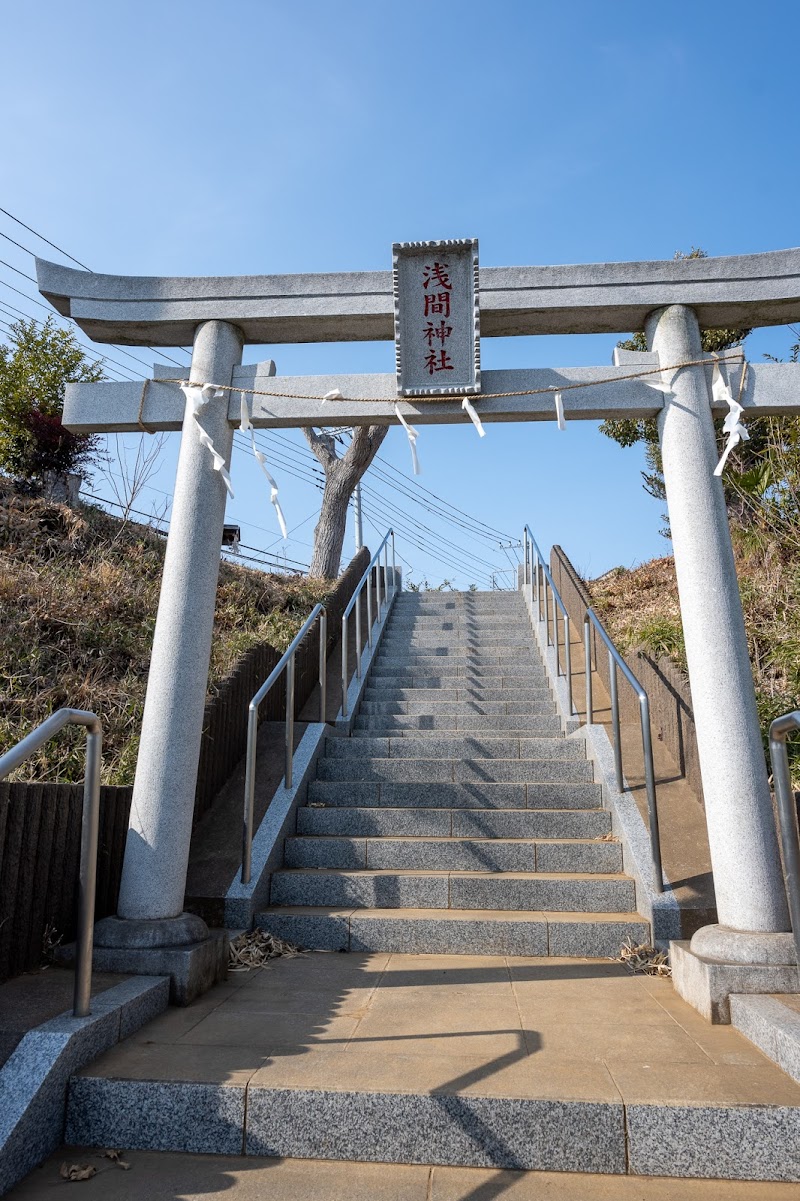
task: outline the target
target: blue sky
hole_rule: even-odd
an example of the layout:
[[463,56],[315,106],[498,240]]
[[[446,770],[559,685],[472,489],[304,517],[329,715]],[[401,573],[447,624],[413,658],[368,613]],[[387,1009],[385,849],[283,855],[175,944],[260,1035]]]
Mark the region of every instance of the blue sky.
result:
[[[478,236],[484,266],[664,258],[698,244],[714,255],[755,252],[798,244],[797,62],[800,10],[796,4],[723,0],[663,5],[497,1],[491,3],[274,2],[185,0],[4,5],[0,97],[5,116],[0,186],[0,205],[98,271],[146,274],[220,274],[388,268],[394,240]],[[481,441],[471,427],[424,427],[418,445],[425,489],[513,539],[528,520],[543,547],[560,541],[581,571],[595,575],[618,563],[629,565],[669,550],[659,533],[661,507],[641,490],[639,451],[618,449],[592,423],[492,425]],[[509,567],[504,551],[464,525],[453,526],[375,477],[371,519],[398,507],[406,532],[397,547],[419,577],[487,587],[493,568]],[[307,476],[312,465],[299,432],[266,441],[290,527],[287,557],[307,562],[319,494]],[[615,337],[483,339],[483,367],[608,364]],[[247,360],[275,357],[280,374],[394,369],[391,343],[247,348]],[[259,548],[282,545],[257,465],[237,449],[229,519],[242,523],[244,542]],[[0,301],[41,317],[44,313],[1,283],[36,295],[33,285],[0,265]],[[779,327],[752,335],[747,354],[786,356],[793,335]],[[381,456],[412,481],[406,438],[392,429]],[[0,213],[0,230],[46,256],[61,257]],[[171,436],[154,487],[171,491],[176,436]],[[0,258],[30,273],[30,257],[0,237]],[[142,497],[146,510],[166,499],[153,490]]]

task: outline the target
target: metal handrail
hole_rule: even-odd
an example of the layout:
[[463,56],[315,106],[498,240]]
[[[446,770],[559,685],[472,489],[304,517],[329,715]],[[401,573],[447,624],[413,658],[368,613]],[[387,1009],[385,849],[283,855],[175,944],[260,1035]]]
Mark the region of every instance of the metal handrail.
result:
[[286,695],[284,788],[292,788],[294,745],[295,673],[295,653],[319,616],[319,660],[320,722],[325,723],[327,700],[327,610],[323,604],[317,604],[269,676],[249,702],[248,714],[241,883],[250,883],[253,837],[256,760],[259,706],[285,669],[287,673]]
[[[561,675],[557,612],[558,607],[563,615],[564,637],[564,673],[567,684],[569,711],[570,717],[574,711],[570,635],[570,619],[567,609],[553,580],[544,558],[527,524],[523,532],[524,554],[524,582],[531,585],[531,604],[535,602],[538,621],[545,621],[545,633],[547,645],[554,645],[556,661],[556,677]],[[550,632],[551,619],[548,604],[547,591],[550,587],[551,600],[553,637],[551,641]],[[542,611],[542,592],[544,597],[544,615]],[[540,572],[544,582],[542,589],[540,578]]]
[[[373,626],[381,624],[384,603],[387,611],[397,591],[397,577],[394,530],[390,529],[386,533],[356,587],[342,617],[342,655],[341,664],[342,686],[342,717],[348,717],[347,696],[349,684],[348,673],[348,619],[355,606],[356,661],[355,672],[356,678],[361,679],[361,607],[358,601],[365,584],[370,581],[366,594],[367,612],[367,644],[371,650],[373,643]],[[371,576],[374,570],[376,574],[376,614],[373,619]],[[388,582],[390,540],[392,551],[392,585],[390,593]],[[383,570],[383,601],[381,591],[381,570]],[[384,559],[383,569],[380,563],[382,551]]]
[[[586,666],[586,723],[593,724],[591,644],[590,628],[592,624],[608,650],[614,754],[617,787],[620,792],[625,790],[622,760],[617,672],[618,667],[634,690],[639,701],[651,849],[653,859],[656,892],[663,893],[663,876],[650,720],[649,699],[646,692],[627,664],[600,622],[591,606],[584,617],[584,642]],[[565,652],[564,657],[570,715],[574,712],[570,646],[570,621],[566,607],[553,580],[545,559],[527,524],[523,531],[524,554],[524,583],[531,586],[531,605],[535,604],[538,621],[544,621],[547,645],[555,645],[557,677],[560,672],[557,606],[563,615]],[[552,600],[549,609],[547,591],[549,586]],[[550,637],[551,619],[554,637]]]
[[5,778],[66,725],[73,724],[84,726],[87,730],[79,879],[79,896],[73,1005],[73,1016],[80,1018],[90,1016],[97,856],[99,820],[100,780],[102,749],[102,723],[93,712],[63,708],[54,713],[0,758],[0,780]]
[[770,754],[779,820],[779,829],[783,853],[787,892],[792,927],[797,954],[797,961],[800,965],[800,840],[794,794],[791,784],[786,741],[790,733],[800,729],[800,711],[794,711],[774,719],[770,726]]
[[657,892],[663,892],[662,863],[650,719],[649,699],[645,690],[626,662],[602,625],[593,608],[589,607],[584,618],[584,648],[586,668],[586,723],[593,724],[593,712],[591,650],[591,629],[592,625],[608,650],[610,691],[615,769],[617,789],[622,793],[625,789],[625,781],[623,772],[617,670],[621,671],[636,695],[639,705],[651,849],[655,872],[655,887]]

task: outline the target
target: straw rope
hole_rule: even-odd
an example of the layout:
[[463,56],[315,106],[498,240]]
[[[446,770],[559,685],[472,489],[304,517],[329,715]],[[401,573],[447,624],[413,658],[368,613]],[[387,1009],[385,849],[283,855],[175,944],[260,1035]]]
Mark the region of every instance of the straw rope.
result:
[[[468,399],[473,403],[488,399],[503,399],[548,394],[618,383],[650,376],[659,376],[665,372],[676,372],[684,368],[714,364],[714,358],[707,358],[685,361],[675,364],[663,366],[652,366],[646,369],[601,379],[555,385],[539,388],[502,392],[471,394]],[[460,403],[463,398],[457,395],[437,396],[411,397],[337,397],[327,403],[347,402],[395,404],[405,401],[409,403]],[[262,390],[245,388],[238,385],[212,384],[218,389],[265,397],[323,402],[324,397],[279,390]],[[747,364],[742,351],[739,355],[717,356],[717,362],[739,362]],[[153,382],[176,384],[186,384],[186,379],[165,378]],[[743,388],[745,371],[740,382],[740,397]],[[140,407],[140,426],[144,395]],[[196,383],[197,387],[210,386]]]

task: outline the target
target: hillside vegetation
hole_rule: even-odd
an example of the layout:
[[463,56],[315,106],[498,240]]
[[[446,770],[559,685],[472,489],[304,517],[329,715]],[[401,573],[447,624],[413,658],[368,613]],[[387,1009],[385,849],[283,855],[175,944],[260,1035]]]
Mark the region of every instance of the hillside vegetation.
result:
[[[10,746],[61,705],[95,710],[104,722],[103,783],[132,783],[165,550],[164,538],[148,527],[119,520],[90,505],[74,510],[51,501],[18,495],[8,481],[0,479],[0,748]],[[264,641],[284,650],[316,602],[331,592],[331,582],[268,574],[223,562],[218,587],[209,690],[213,693],[247,648]],[[83,777],[83,734],[77,730],[63,732],[19,771],[14,779],[76,781]]]
[[[768,727],[774,717],[800,707],[800,554],[788,529],[784,538],[754,524],[745,529],[734,524],[732,534],[762,732],[766,746]],[[685,653],[673,559],[667,557],[653,560],[631,570],[620,567],[587,584],[599,614],[621,650],[643,649],[654,656],[665,655],[686,674]],[[800,785],[800,760],[793,750],[793,774]]]

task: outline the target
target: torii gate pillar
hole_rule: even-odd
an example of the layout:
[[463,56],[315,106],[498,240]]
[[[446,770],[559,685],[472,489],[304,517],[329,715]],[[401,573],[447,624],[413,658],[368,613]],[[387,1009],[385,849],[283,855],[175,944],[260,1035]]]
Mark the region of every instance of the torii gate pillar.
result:
[[[665,483],[699,755],[719,923],[697,931],[691,942],[691,955],[736,964],[793,964],[796,958],[790,928],[736,570],[721,480],[713,475],[717,453],[706,373],[685,369],[675,375],[658,421]],[[694,310],[680,304],[654,311],[646,321],[647,342],[665,364],[699,359],[701,352],[700,328]],[[707,976],[695,961],[686,972],[686,960],[679,954],[674,965],[677,988],[711,1018],[714,998],[697,997],[698,976]]]
[[[196,428],[198,420],[229,465],[234,431],[228,420],[228,393],[208,403],[196,418],[188,409],[183,424],[172,511],[152,651],[117,915],[96,924],[96,966],[111,966],[123,951],[127,965],[139,958],[141,968],[171,974],[173,1000],[185,1004],[226,971],[227,947],[220,939],[212,937],[201,918],[182,913],[193,816],[226,501],[226,486]],[[242,356],[243,338],[239,328],[228,322],[209,320],[196,327],[189,381],[228,383]]]

